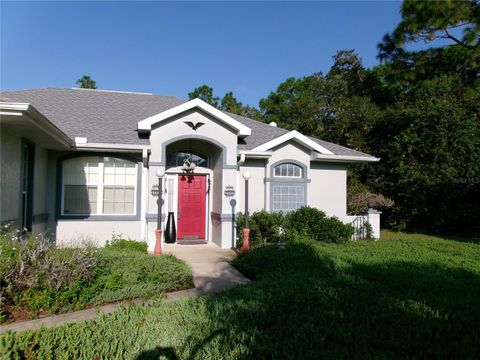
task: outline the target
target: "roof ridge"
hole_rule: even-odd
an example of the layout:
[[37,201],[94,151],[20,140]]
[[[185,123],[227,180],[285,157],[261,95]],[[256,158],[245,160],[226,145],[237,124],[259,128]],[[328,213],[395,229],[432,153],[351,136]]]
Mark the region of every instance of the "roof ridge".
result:
[[41,91],[46,90],[69,91],[89,91],[103,93],[122,94],[145,95],[156,97],[174,99],[179,101],[186,102],[187,101],[176,96],[170,95],[160,95],[152,93],[143,92],[125,91],[118,90],[98,89],[71,88],[53,87],[41,87],[39,88],[34,88],[15,90],[10,90],[4,91],[0,90],[0,94],[14,93],[21,92]]
[[5,93],[22,92],[36,90],[42,90],[57,89],[61,89],[63,88],[47,87],[42,87],[38,88],[31,88],[15,90],[1,90],[0,88],[0,93]]
[[153,93],[139,92],[131,91],[113,90],[103,89],[99,89],[79,88],[67,88],[67,90],[72,90],[91,91],[103,92],[116,93],[131,94],[150,95],[154,95]]

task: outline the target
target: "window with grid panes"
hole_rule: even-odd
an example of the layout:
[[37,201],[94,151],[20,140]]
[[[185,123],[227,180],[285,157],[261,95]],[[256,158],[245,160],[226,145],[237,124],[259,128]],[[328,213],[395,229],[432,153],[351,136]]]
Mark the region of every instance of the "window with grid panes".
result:
[[62,215],[134,215],[135,211],[137,174],[136,164],[131,161],[110,157],[81,157],[69,159],[63,162],[63,190]]
[[281,182],[281,178],[288,179],[298,179],[302,178],[302,168],[296,164],[288,163],[284,163],[275,167],[273,173],[277,181],[271,183],[272,189],[272,210],[277,211],[288,212],[299,208],[305,205],[305,183],[285,182]]

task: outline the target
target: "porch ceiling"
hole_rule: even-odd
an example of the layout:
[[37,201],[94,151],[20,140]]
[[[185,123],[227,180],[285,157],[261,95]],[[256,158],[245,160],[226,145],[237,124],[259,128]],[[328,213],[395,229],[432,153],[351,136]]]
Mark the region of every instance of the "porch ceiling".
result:
[[27,139],[44,148],[55,150],[65,150],[71,148],[65,139],[59,139],[57,135],[47,128],[38,124],[38,122],[34,121],[29,115],[23,114],[22,115],[16,114],[12,115],[6,114],[2,114],[0,118],[0,124],[2,129],[10,132]]

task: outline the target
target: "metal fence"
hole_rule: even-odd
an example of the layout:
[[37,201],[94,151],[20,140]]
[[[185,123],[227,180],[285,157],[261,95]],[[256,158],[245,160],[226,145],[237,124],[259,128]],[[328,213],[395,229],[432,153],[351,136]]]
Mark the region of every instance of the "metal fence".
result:
[[368,228],[366,224],[368,224],[368,220],[367,222],[365,215],[359,215],[352,221],[351,225],[352,225],[354,229],[354,233],[352,237],[352,240],[361,240],[365,239],[369,236],[368,232]]

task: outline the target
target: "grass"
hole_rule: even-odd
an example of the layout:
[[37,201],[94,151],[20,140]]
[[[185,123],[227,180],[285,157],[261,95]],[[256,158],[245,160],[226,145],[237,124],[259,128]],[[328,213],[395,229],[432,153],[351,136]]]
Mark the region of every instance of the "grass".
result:
[[95,321],[65,325],[57,328],[6,334],[0,337],[0,357],[33,359],[54,357],[87,359],[98,358],[156,359],[161,357],[171,359],[260,359],[265,358],[306,359],[329,358],[414,358],[475,359],[480,357],[480,245],[419,236],[414,238],[351,242],[346,244],[313,243],[289,245],[283,251],[274,245],[261,247],[237,258],[233,264],[255,281],[215,295],[169,303],[159,303],[147,308],[130,306]]
[[426,239],[435,240],[451,240],[461,242],[466,242],[480,244],[480,236],[469,237],[459,236],[447,236],[429,235],[418,233],[412,233],[396,232],[388,230],[381,230],[381,240],[404,240],[408,239],[413,240],[428,240]]
[[137,251],[104,249],[101,253],[99,268],[101,269],[101,273],[95,282],[101,286],[99,290],[91,301],[91,303],[96,304],[124,299],[139,297],[146,297],[160,294],[162,292],[187,288],[193,286],[191,271],[187,264],[171,255],[166,255],[158,257],[142,253]]

